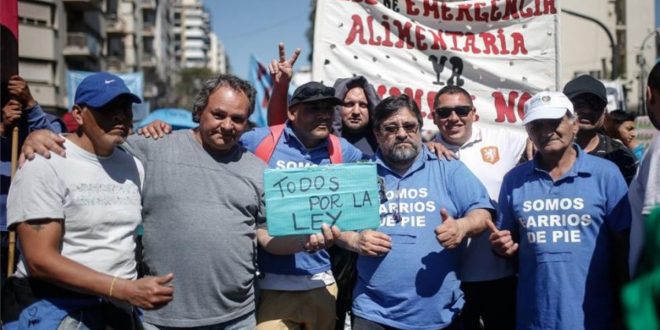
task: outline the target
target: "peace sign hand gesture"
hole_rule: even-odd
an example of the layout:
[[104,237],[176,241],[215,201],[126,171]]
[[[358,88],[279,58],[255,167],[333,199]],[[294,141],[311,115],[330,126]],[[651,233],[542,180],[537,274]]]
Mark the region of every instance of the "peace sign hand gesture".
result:
[[278,45],[279,55],[279,61],[274,59],[273,59],[269,65],[269,71],[274,84],[284,84],[288,85],[291,80],[293,72],[293,66],[297,60],[301,52],[300,48],[295,49],[293,53],[290,58],[286,61],[286,56],[285,45],[281,41]]

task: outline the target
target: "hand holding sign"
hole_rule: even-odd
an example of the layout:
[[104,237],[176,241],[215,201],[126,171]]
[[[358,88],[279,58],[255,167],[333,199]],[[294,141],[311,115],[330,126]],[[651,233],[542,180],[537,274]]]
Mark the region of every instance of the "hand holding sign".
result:
[[327,248],[331,247],[337,239],[341,236],[341,232],[337,226],[333,226],[331,227],[324,223],[321,225],[322,233],[313,234],[308,236],[303,244],[303,249],[307,252],[311,253]]
[[335,225],[343,231],[370,229],[378,228],[380,222],[379,213],[378,183],[375,164],[344,164],[340,165],[317,166],[287,169],[267,169],[264,174],[265,200],[268,232],[272,237],[285,236],[317,234],[322,232],[322,224],[327,224],[331,227]]
[[496,252],[504,256],[511,256],[517,252],[519,244],[514,242],[512,238],[511,232],[508,230],[500,230],[496,227],[492,221],[487,221],[487,224],[491,232],[489,239],[493,248],[494,248]]
[[441,245],[445,248],[451,249],[456,247],[460,245],[462,241],[466,234],[461,222],[455,219],[449,215],[446,209],[442,208],[440,211],[442,221],[441,225],[440,225],[435,228],[436,238]]

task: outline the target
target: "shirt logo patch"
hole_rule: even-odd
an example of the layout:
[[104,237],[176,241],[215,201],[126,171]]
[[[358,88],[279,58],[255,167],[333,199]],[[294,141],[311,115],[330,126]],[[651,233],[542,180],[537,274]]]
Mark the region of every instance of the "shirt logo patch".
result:
[[498,147],[494,146],[488,146],[480,149],[483,161],[489,163],[494,164],[500,160]]

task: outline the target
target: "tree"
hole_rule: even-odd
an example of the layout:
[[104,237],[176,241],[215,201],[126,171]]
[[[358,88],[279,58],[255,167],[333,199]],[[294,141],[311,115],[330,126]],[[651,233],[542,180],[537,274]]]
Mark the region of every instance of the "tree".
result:
[[179,71],[176,83],[172,91],[167,97],[167,104],[171,107],[186,109],[192,111],[193,103],[194,98],[201,89],[205,81],[213,77],[214,73],[208,68],[184,68]]

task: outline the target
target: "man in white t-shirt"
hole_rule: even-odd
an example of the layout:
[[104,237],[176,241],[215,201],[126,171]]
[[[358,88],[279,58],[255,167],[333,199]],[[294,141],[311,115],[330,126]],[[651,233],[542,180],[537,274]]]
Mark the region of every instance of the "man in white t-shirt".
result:
[[[459,86],[448,86],[441,89],[437,94],[434,101],[434,121],[440,132],[435,139],[453,152],[485,186],[492,200],[497,200],[504,175],[518,163],[525,150],[527,139],[525,132],[477,124],[478,117],[470,94]],[[462,283],[461,287],[465,294],[466,302],[462,313],[465,329],[515,329],[515,293],[516,281],[515,272],[512,262],[494,254],[491,249],[487,231],[466,241],[461,257],[461,263],[458,274]]]
[[17,173],[9,192],[7,217],[9,227],[18,233],[22,255],[16,272],[3,291],[3,318],[5,329],[38,327],[43,328],[140,329],[137,307],[148,309],[162,307],[173,299],[173,289],[167,284],[173,279],[173,274],[137,279],[135,255],[135,229],[141,222],[141,184],[144,176],[142,163],[117,146],[124,142],[132,123],[132,104],[140,102],[119,77],[105,72],[99,72],[84,79],[76,90],[75,103],[71,113],[80,126],[76,132],[66,136],[67,158],[55,154],[49,159],[39,157],[23,166]]
[[[660,206],[660,134],[656,134],[640,163],[637,173],[630,185],[629,190],[629,199],[632,213],[631,234],[630,259],[630,269],[632,275],[634,273],[641,251],[643,243],[643,236],[644,220],[651,212],[653,208]],[[656,129],[660,130],[660,63],[656,63],[649,74],[646,93],[647,99],[646,103],[649,119]]]

